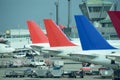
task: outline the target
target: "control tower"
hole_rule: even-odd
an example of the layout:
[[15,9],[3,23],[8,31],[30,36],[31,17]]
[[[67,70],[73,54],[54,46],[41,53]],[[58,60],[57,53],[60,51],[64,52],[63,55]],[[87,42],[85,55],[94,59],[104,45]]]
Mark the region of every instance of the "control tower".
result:
[[111,10],[115,10],[116,5],[115,4],[117,3],[113,3],[109,1],[103,0],[82,0],[82,1],[79,5],[80,8],[83,14],[89,18],[89,20],[91,20],[95,26],[104,37],[106,39],[118,39],[118,37],[114,28],[112,24],[110,19],[107,14],[107,11]]
[[113,4],[112,2],[103,0],[83,0],[82,3],[81,2],[79,6],[83,14],[87,16],[90,20],[94,22],[94,21],[98,21],[106,18],[107,14],[106,12],[111,9],[111,8]]

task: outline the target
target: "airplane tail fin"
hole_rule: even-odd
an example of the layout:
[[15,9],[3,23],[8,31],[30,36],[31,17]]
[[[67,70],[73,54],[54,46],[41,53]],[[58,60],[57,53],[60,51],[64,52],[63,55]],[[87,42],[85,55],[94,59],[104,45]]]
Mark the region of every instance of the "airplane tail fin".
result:
[[55,23],[50,19],[44,19],[44,22],[47,33],[48,39],[51,47],[55,47],[64,46],[77,46],[71,42],[67,37]]
[[113,47],[109,44],[108,43],[101,35],[92,24],[85,16],[81,15],[76,15],[75,18],[78,31],[78,32],[80,39],[83,51],[84,50],[96,50],[111,49],[117,49]]
[[108,13],[110,17],[115,29],[117,33],[119,38],[120,38],[120,11],[108,11]]
[[40,28],[34,21],[28,20],[27,23],[30,34],[31,40],[32,38],[32,43],[48,43],[49,42],[47,37]]

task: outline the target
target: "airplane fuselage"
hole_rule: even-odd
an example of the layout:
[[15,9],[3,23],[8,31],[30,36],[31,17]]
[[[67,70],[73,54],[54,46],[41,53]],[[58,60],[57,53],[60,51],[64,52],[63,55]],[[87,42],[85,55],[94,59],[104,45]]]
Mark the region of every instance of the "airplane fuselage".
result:
[[12,53],[15,49],[8,45],[4,44],[0,44],[0,54],[11,53]]
[[120,50],[118,49],[113,50],[115,49],[111,50],[93,50],[83,51],[79,53],[75,53],[79,55],[75,55],[71,56],[73,60],[74,59],[75,59],[82,62],[87,62],[91,63],[98,64],[106,66],[115,68],[119,66],[117,65],[120,65],[120,62],[115,61],[115,63],[111,63],[113,62],[109,59],[105,57],[110,54],[117,54],[115,53],[119,54],[120,52]]

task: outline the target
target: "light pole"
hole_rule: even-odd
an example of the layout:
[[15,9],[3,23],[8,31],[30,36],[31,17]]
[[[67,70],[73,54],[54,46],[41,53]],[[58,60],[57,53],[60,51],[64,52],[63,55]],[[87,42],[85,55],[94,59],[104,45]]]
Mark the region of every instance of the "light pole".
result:
[[58,0],[55,2],[56,10],[56,24],[58,25],[59,24],[58,17],[59,9],[58,11],[59,7],[59,0]]
[[71,32],[70,23],[70,0],[68,0],[68,24],[66,29],[65,32],[68,37],[70,37]]
[[65,34],[66,34],[69,38],[71,33],[70,22],[70,0],[68,0],[68,19],[67,28],[66,28],[63,30]]
[[68,0],[68,26],[66,27],[70,28],[70,0]]

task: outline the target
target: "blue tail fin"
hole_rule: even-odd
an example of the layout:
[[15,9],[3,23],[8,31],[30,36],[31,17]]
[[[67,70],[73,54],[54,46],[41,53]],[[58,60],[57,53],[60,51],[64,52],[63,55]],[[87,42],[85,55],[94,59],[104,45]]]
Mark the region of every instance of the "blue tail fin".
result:
[[76,15],[75,18],[78,31],[78,32],[80,39],[83,51],[84,50],[96,50],[111,49],[117,49],[113,47],[101,36],[101,35],[92,24],[85,16],[81,15]]

